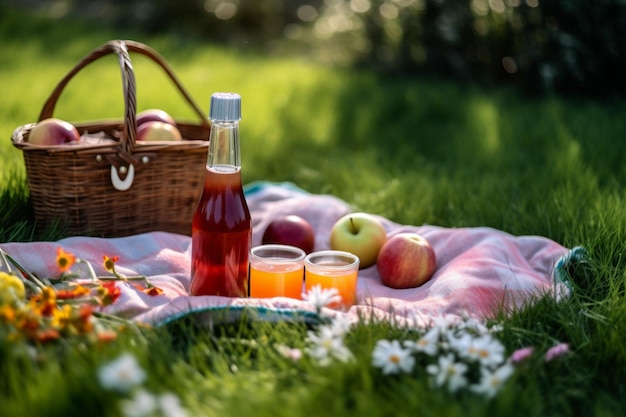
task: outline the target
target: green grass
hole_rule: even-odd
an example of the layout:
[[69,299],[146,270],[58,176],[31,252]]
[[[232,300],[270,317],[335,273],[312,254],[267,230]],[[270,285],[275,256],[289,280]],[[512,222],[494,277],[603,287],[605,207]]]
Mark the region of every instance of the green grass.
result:
[[[624,415],[626,388],[626,304],[624,283],[626,276],[626,226],[625,163],[626,105],[620,102],[568,101],[556,97],[530,98],[510,89],[483,90],[440,80],[382,77],[369,72],[330,69],[296,58],[270,58],[175,38],[144,38],[139,34],[114,32],[78,23],[29,18],[4,11],[0,20],[0,84],[3,94],[0,117],[0,241],[52,240],[64,235],[61,229],[34,234],[21,155],[9,142],[15,127],[34,121],[53,86],[85,54],[110,38],[133,38],[147,43],[163,54],[203,109],[207,109],[212,91],[235,90],[243,95],[242,146],[245,183],[257,180],[292,181],[313,193],[331,193],[351,203],[357,209],[380,214],[402,224],[433,224],[448,227],[489,226],[519,235],[544,235],[568,247],[584,246],[589,252],[589,268],[572,272],[576,291],[571,299],[558,303],[546,299],[503,320],[502,340],[509,351],[531,344],[543,351],[557,341],[571,343],[573,353],[557,362],[530,361],[492,402],[470,394],[455,395],[429,388],[424,370],[398,377],[384,377],[370,365],[372,349],[377,338],[407,337],[404,332],[387,325],[359,325],[346,340],[357,361],[321,369],[307,362],[291,365],[274,352],[273,341],[301,347],[307,328],[300,324],[243,323],[215,327],[212,332],[185,323],[147,333],[143,339],[134,334],[122,335],[117,343],[95,349],[73,344],[41,350],[38,362],[7,345],[0,347],[0,414],[4,416],[117,415],[109,394],[99,387],[95,375],[99,364],[126,350],[132,350],[149,373],[148,388],[158,392],[169,390],[178,394],[192,415],[223,416],[405,415],[466,416],[502,415],[515,416]],[[123,101],[117,65],[113,58],[95,63],[74,79],[59,102],[55,116],[75,121],[121,116]],[[180,119],[194,117],[158,69],[137,57],[138,108],[161,107]]]

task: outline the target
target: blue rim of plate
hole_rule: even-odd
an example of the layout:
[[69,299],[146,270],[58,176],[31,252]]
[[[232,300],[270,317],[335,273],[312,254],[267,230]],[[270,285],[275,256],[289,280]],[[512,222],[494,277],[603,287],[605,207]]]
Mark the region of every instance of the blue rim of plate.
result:
[[272,322],[288,322],[314,324],[320,322],[320,317],[317,313],[305,310],[296,309],[242,306],[214,306],[210,307],[193,308],[171,315],[164,319],[154,323],[155,328],[168,325],[185,318],[195,318],[201,321],[207,320],[211,323],[222,323],[233,322],[237,320],[245,313],[250,313],[252,319],[257,321]]

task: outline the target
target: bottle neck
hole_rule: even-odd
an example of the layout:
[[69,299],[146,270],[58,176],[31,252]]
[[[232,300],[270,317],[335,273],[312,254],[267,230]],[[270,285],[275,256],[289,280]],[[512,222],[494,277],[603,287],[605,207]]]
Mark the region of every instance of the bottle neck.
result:
[[211,167],[218,166],[229,166],[239,168],[241,167],[241,162],[239,136],[239,121],[212,121],[207,162],[207,166]]

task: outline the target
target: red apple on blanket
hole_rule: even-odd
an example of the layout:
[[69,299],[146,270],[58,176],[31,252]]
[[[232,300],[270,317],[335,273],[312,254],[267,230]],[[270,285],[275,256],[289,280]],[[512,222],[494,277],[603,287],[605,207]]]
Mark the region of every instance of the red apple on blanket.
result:
[[68,122],[57,118],[48,118],[37,123],[31,130],[28,137],[28,142],[37,145],[57,145],[74,142],[78,142],[80,139],[80,135],[75,126]]
[[366,268],[375,264],[377,259],[378,254],[381,248],[386,241],[386,232],[381,222],[375,216],[365,213],[352,213],[342,217],[333,225],[330,235],[330,243],[331,249],[350,252],[356,255],[360,260],[360,268]]
[[397,289],[403,289],[417,287],[422,285],[430,279],[436,270],[436,257],[435,252],[428,240],[416,233],[408,232],[397,234],[389,238],[380,250],[377,260],[377,268],[383,284],[389,287]]
[[168,123],[157,121],[149,121],[138,126],[136,139],[139,141],[178,141],[182,140],[181,134],[177,127]]
[[311,253],[314,249],[315,240],[314,231],[311,225],[304,219],[296,215],[289,215],[274,219],[266,228],[262,237],[262,244],[279,244],[295,246],[301,249],[307,254]]
[[137,114],[136,120],[136,124],[138,127],[143,124],[150,121],[157,121],[169,124],[176,126],[176,123],[173,117],[163,110],[157,109],[147,109]]

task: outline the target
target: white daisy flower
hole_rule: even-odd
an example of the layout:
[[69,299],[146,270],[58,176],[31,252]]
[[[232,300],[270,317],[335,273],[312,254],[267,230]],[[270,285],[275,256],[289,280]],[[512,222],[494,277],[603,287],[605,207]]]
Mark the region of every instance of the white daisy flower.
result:
[[436,316],[431,319],[431,328],[439,329],[440,333],[445,333],[459,325],[459,317],[454,315],[446,314],[448,315]]
[[484,335],[490,333],[489,328],[483,323],[479,321],[472,318],[467,318],[459,324],[457,328],[465,331],[480,335]]
[[514,372],[514,368],[511,364],[507,363],[493,371],[491,371],[487,368],[481,368],[481,379],[479,383],[469,388],[476,393],[483,394],[490,398],[494,397],[502,386]]
[[491,367],[499,365],[505,361],[505,347],[499,340],[487,335],[473,339],[470,349],[470,356],[476,359],[484,366]]
[[481,336],[475,337],[468,334],[464,334],[459,337],[451,338],[450,341],[451,346],[461,357],[477,361],[483,366],[492,367],[497,366],[504,362],[505,358],[505,348],[499,340],[494,338],[489,334]]
[[352,354],[345,345],[342,337],[338,337],[333,330],[331,326],[319,326],[318,332],[308,331],[307,342],[311,345],[306,350],[307,354],[316,360],[322,366],[327,366],[335,359],[345,363],[352,358]]
[[127,417],[142,417],[153,416],[157,408],[157,400],[154,395],[144,389],[141,389],[134,392],[131,398],[120,401],[120,407],[123,415]]
[[342,337],[350,331],[352,324],[348,315],[338,314],[332,319],[331,326],[332,331],[338,336]]
[[496,333],[504,331],[504,326],[501,324],[494,324],[488,328],[488,332],[494,334],[492,333]]
[[399,341],[395,340],[391,341],[385,340],[379,340],[376,345],[372,355],[372,362],[374,366],[382,369],[383,374],[396,374],[401,372],[410,373],[413,369],[415,363],[415,359],[411,354],[411,350],[402,348]]
[[468,368],[467,365],[461,362],[456,362],[453,354],[447,354],[449,355],[439,357],[438,364],[432,364],[427,366],[426,371],[435,377],[435,384],[440,387],[446,385],[451,392],[455,392],[459,389],[465,387],[467,384],[467,380],[465,374]]
[[318,313],[322,310],[321,309],[333,303],[337,303],[341,302],[341,297],[338,292],[337,288],[323,289],[321,286],[317,285],[312,287],[309,291],[302,294],[303,300],[307,301],[315,307]]
[[471,358],[472,356],[471,352],[474,338],[472,335],[465,333],[458,334],[449,334],[447,339],[449,348],[453,351],[457,353],[461,358]]
[[158,398],[158,404],[163,416],[166,417],[187,417],[187,412],[185,408],[181,405],[179,397],[172,393],[167,393],[161,394]]
[[107,389],[116,390],[123,393],[129,392],[134,387],[144,382],[146,375],[144,371],[139,365],[134,355],[127,353],[122,355],[115,360],[101,366],[98,372],[98,377],[103,388]]
[[434,355],[438,352],[440,339],[439,329],[435,328],[431,328],[430,330],[423,335],[416,341],[408,340],[403,343],[404,347],[409,349],[415,352],[422,352],[430,356]]

